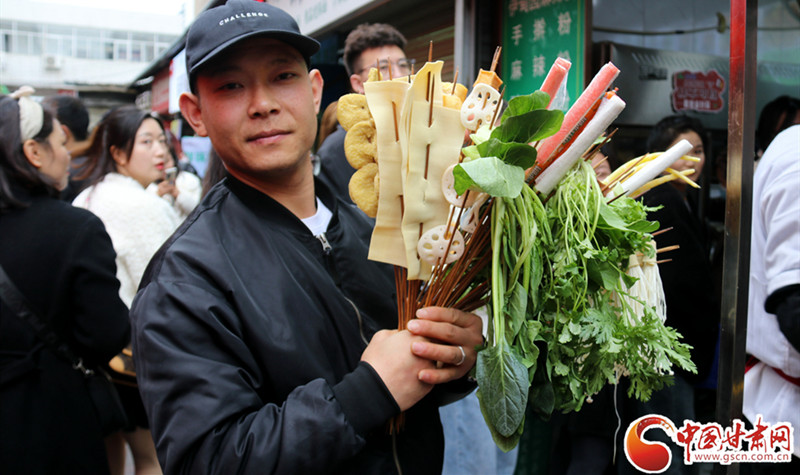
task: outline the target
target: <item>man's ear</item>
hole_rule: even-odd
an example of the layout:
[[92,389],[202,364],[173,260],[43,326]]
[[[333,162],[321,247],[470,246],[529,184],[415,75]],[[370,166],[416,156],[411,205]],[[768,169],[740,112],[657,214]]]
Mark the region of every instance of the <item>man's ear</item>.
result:
[[38,169],[42,167],[43,164],[41,155],[41,147],[39,143],[32,139],[27,139],[23,144],[23,151],[26,158],[29,162],[33,166]]
[[179,99],[179,106],[183,116],[198,135],[206,138],[208,135],[202,119],[199,97],[189,92],[183,92]]
[[321,74],[319,70],[315,69],[309,71],[309,77],[311,82],[312,92],[314,98],[315,110],[316,113],[319,113],[321,101],[324,82]]
[[354,74],[349,77],[352,90],[358,93],[363,94],[364,92],[364,88],[363,83],[360,76],[356,74]]

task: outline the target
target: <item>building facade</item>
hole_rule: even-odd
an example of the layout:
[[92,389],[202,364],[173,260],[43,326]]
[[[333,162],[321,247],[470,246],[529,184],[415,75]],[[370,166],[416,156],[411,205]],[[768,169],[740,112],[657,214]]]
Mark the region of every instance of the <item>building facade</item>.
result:
[[25,84],[33,86],[39,97],[62,92],[82,97],[95,115],[116,104],[132,102],[136,94],[129,86],[144,68],[179,39],[184,27],[183,16],[169,13],[124,11],[30,0],[3,0],[0,4],[0,85],[11,91]]

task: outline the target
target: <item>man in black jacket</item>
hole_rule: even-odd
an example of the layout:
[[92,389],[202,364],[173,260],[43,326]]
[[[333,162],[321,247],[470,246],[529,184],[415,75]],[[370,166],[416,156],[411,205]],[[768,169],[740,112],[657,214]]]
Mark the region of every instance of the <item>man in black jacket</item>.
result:
[[[443,442],[437,407],[465,394],[474,387],[466,378],[482,340],[480,318],[474,315],[443,308],[423,308],[405,331],[381,330],[396,327],[393,274],[390,267],[367,260],[370,222],[356,207],[339,202],[313,177],[310,153],[322,88],[321,73],[306,66],[319,44],[300,34],[294,19],[274,6],[249,0],[233,0],[203,13],[188,31],[186,54],[192,92],[180,99],[182,114],[200,136],[208,136],[230,175],[213,189],[152,260],[131,311],[139,386],[165,473],[441,473]],[[405,423],[400,431],[389,431],[390,423],[403,410]]]

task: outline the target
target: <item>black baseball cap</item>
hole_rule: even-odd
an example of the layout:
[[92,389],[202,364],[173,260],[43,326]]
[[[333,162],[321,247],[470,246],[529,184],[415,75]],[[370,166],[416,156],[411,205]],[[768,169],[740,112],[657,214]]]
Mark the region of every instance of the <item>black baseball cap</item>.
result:
[[229,47],[242,40],[257,36],[264,36],[277,39],[291,45],[303,55],[308,66],[311,56],[319,50],[320,46],[319,42],[300,33],[298,25],[291,15],[273,5],[253,0],[231,0],[224,4],[207,10],[198,16],[188,31],[186,45],[186,67],[191,80],[198,69]]

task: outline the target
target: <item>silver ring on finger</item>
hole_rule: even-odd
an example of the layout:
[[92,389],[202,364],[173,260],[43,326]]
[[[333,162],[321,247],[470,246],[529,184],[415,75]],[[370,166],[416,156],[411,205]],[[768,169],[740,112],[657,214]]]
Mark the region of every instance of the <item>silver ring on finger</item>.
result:
[[461,354],[461,359],[455,365],[455,366],[459,366],[463,364],[464,363],[466,359],[466,355],[465,351],[462,346],[459,345],[458,348],[460,350]]

